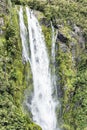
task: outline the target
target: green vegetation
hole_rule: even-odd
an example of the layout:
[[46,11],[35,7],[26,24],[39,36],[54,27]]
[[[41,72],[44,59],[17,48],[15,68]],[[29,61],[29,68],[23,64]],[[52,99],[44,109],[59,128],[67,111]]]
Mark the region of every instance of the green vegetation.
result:
[[19,31],[18,17],[16,8],[11,8],[10,13],[10,15],[4,16],[5,23],[4,28],[5,28],[5,32],[0,38],[0,130],[37,130],[41,130],[41,128],[37,125],[33,123],[27,113],[24,113],[23,107],[22,106],[24,98],[24,91],[30,83],[31,81],[31,79],[29,79],[29,84],[26,83],[26,78],[24,75],[29,65],[25,64],[25,66],[23,65],[22,60],[22,50]]
[[47,28],[47,27],[43,25],[42,28],[42,30],[44,34],[46,43],[48,48],[49,54],[51,57],[50,51],[51,53],[51,39],[52,41],[51,34],[52,36],[51,28]]
[[87,2],[86,0],[80,1],[72,0],[74,1],[68,0],[53,0],[49,2],[49,0],[42,1],[38,0],[12,0],[10,0],[14,3],[18,5],[18,4],[27,5],[32,9],[33,9],[43,12],[48,21],[51,20],[53,21],[54,25],[57,24],[55,25],[60,25],[62,24],[63,26],[67,26],[67,25],[71,27],[72,28],[74,24],[78,26],[83,30],[82,32],[84,36],[84,37],[87,41],[87,18],[86,20],[87,16],[87,12],[86,14],[87,10]]
[[74,129],[79,129],[77,128],[81,129],[85,129],[83,130],[87,129],[87,53],[83,52],[84,53],[80,55],[79,58],[80,60],[78,62],[77,73],[77,77],[76,81],[74,85],[75,91],[74,90],[72,101],[73,105],[73,109],[72,113],[73,119]]
[[[31,71],[27,72],[27,68],[31,66],[28,64],[23,65],[22,60],[22,50],[20,38],[19,29],[17,10],[19,7],[18,5],[26,6],[27,5],[32,9],[36,10],[39,21],[42,23],[42,29],[45,36],[46,43],[48,48],[49,55],[50,57],[51,45],[51,30],[50,21],[52,21],[54,26],[55,26],[55,30],[58,29],[59,33],[63,34],[69,40],[65,43],[61,42],[57,37],[56,48],[56,74],[58,78],[57,82],[57,86],[60,86],[61,95],[59,98],[61,102],[62,106],[62,112],[60,121],[63,120],[61,127],[65,130],[87,130],[87,49],[87,41],[86,43],[87,37],[87,0],[58,0],[49,1],[45,0],[46,1],[34,0],[12,0],[12,8],[10,1],[7,1],[7,5],[5,14],[2,12],[0,15],[0,17],[4,19],[4,25],[2,29],[4,33],[0,37],[0,94],[0,130],[40,130],[41,128],[32,122],[29,114],[26,114],[23,109],[24,92],[26,88],[30,93],[32,90],[32,76]],[[27,18],[25,14],[25,8],[24,11],[24,20],[27,27]],[[75,30],[74,25],[80,29],[80,32]],[[23,75],[30,75],[30,78],[28,79]],[[28,85],[30,87],[27,89]],[[74,54],[72,53],[74,50]]]

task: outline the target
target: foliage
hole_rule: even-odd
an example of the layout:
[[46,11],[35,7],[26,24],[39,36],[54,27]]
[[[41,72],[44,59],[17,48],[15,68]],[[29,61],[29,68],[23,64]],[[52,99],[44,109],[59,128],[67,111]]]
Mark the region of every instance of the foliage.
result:
[[74,91],[73,83],[75,82],[76,74],[74,67],[73,69],[72,57],[71,52],[63,52],[61,49],[61,43],[60,43],[58,48],[60,49],[57,50],[56,61],[56,76],[57,74],[59,76],[59,80],[57,82],[58,86],[60,86],[61,90],[59,91],[62,91],[62,94],[60,98],[61,98],[62,108],[62,117],[64,121],[64,124],[61,126],[66,130],[66,128],[71,130],[71,129],[73,130],[70,125],[71,125],[72,119],[71,115],[72,109],[72,102],[70,105],[72,94]]
[[23,99],[24,95],[24,91],[26,87],[27,86],[25,77],[24,76],[24,72],[25,72],[27,68],[24,68],[24,66],[22,63],[22,49],[20,39],[18,20],[17,12],[16,8],[12,8],[10,11],[10,15],[12,16],[5,16],[8,17],[7,21],[5,21],[5,25],[4,25],[6,29],[5,36],[0,37],[0,58],[0,79],[0,130],[35,130],[41,130],[41,128],[37,125],[33,123],[32,122],[29,116],[24,113],[22,106]]
[[73,109],[72,114],[73,118],[73,122],[75,125],[74,124],[74,129],[79,129],[77,128],[82,129],[86,129],[87,127],[87,53],[82,52],[84,53],[79,57],[80,59],[78,62],[77,73],[77,77],[76,81],[74,85],[75,89],[73,96],[73,101],[72,99],[73,103]]
[[46,45],[47,45],[49,53],[50,56],[51,54],[50,55],[51,50],[51,42],[52,38],[51,33],[51,28],[49,28],[43,25],[42,28],[43,33],[44,33]]
[[[87,128],[87,72],[87,51],[86,53],[87,44],[86,39],[87,41],[87,0],[72,0],[74,1],[68,0],[53,0],[49,2],[46,0],[42,1],[38,0],[11,0],[13,5],[12,9],[8,8],[8,13],[9,11],[11,13],[7,17],[2,14],[1,13],[0,17],[4,17],[6,26],[5,24],[4,30],[6,30],[5,39],[4,36],[0,37],[0,61],[1,59],[0,66],[0,74],[1,72],[0,81],[0,103],[1,101],[0,108],[0,129],[3,130],[5,129],[10,130],[12,129],[17,130],[15,129],[25,130],[29,129],[31,130],[36,129],[34,130],[40,129],[37,125],[33,124],[29,118],[24,113],[22,109],[21,102],[23,102],[23,93],[27,85],[31,85],[28,92],[32,91],[32,76],[29,72],[30,78],[28,83],[26,86],[26,80],[24,76],[24,73],[26,73],[28,67],[25,63],[25,67],[22,65],[21,48],[19,30],[17,11],[14,7],[16,3],[16,5],[27,5],[32,9],[37,10],[43,13],[45,18],[49,23],[50,19],[52,21],[54,26],[56,25],[57,29],[65,36],[69,39],[69,43],[62,43],[58,40],[56,44],[57,48],[56,49],[56,68],[57,82],[57,86],[60,86],[61,98],[60,98],[62,106],[62,118],[64,122],[61,127],[65,130],[86,130]],[[51,45],[51,28],[46,26],[42,24],[42,29],[45,36],[45,37],[50,57]],[[79,47],[80,45],[79,39],[80,35],[73,35],[74,31],[74,30],[73,26],[76,25],[80,28],[82,32],[81,32],[84,37],[85,46],[86,46],[82,53],[82,47]],[[72,56],[72,47],[71,45],[72,41],[75,45],[75,50],[74,48],[75,54],[75,63],[73,63]],[[27,19],[24,13],[24,19],[27,26]],[[64,53],[64,51],[62,48],[62,46],[66,47],[67,48]],[[25,14],[25,9],[24,12]]]

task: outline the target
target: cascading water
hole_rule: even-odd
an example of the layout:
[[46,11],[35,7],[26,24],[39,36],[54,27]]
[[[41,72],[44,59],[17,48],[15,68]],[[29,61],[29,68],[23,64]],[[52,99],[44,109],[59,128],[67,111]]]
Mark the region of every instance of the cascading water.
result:
[[55,39],[55,33],[54,35],[55,31],[54,33],[54,28],[52,24],[52,22],[51,22],[52,34],[52,53],[51,51],[52,57],[52,63],[55,63],[55,42],[56,44]]
[[[33,118],[34,123],[35,122],[42,127],[42,130],[59,130],[58,126],[57,125],[56,113],[55,112],[56,107],[56,103],[53,99],[52,94],[53,94],[52,89],[52,85],[50,72],[49,67],[49,61],[46,48],[44,39],[41,28],[38,22],[38,21],[34,15],[33,12],[28,9],[28,7],[26,7],[26,11],[28,22],[29,39],[31,55],[31,68],[33,77],[34,93],[33,99],[32,100],[30,105],[29,103],[29,109],[30,107]],[[26,53],[23,52],[24,56],[27,57],[26,60],[30,58],[29,57],[26,46],[26,36],[24,32],[26,30],[24,25],[23,17],[23,13],[21,8],[19,13],[20,19],[20,31],[23,47],[26,51]],[[22,27],[23,25],[24,27]]]
[[57,87],[56,83],[56,79],[55,70],[56,72],[55,67],[55,49],[56,45],[55,47],[56,44],[57,32],[55,34],[54,26],[53,26],[51,21],[52,34],[52,48],[51,46],[52,49],[51,54],[52,58],[51,56],[52,67],[52,71],[51,69],[52,75],[52,84],[54,89],[54,93],[56,96],[57,98],[57,90],[56,85]]
[[20,30],[20,34],[22,43],[23,53],[22,51],[23,59],[23,60],[27,62],[28,60],[29,62],[29,53],[28,40],[27,41],[28,37],[28,34],[27,29],[24,23],[23,12],[22,7],[20,7],[19,16]]

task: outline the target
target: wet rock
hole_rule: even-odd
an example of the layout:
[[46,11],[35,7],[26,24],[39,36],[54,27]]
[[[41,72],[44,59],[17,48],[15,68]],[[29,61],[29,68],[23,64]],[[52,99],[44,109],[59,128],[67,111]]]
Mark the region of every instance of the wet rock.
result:
[[45,27],[50,27],[50,20],[49,22],[46,18],[42,18],[40,22],[41,24],[47,26]]
[[0,0],[0,14],[6,13],[6,1],[4,0]]
[[81,48],[85,49],[85,40],[83,36],[81,28],[75,25],[74,24],[73,31],[73,37],[77,39],[78,42],[80,47]]
[[69,47],[68,49],[67,45],[66,45],[62,43],[60,44],[60,48],[64,53],[69,51]]
[[55,29],[59,29],[59,26],[58,25],[54,25],[54,27]]
[[75,33],[76,34],[78,34],[78,36],[81,32],[80,28],[78,26],[74,25],[73,30]]
[[63,27],[63,25],[54,24],[54,28],[57,29],[59,29]]
[[68,42],[68,38],[63,35],[63,34],[59,32],[57,36],[57,40],[58,38],[61,42],[66,43]]

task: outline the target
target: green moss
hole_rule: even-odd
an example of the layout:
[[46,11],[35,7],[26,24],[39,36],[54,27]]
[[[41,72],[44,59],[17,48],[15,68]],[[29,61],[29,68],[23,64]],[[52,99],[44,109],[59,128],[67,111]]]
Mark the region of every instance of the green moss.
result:
[[27,116],[23,110],[23,108],[24,92],[25,90],[31,82],[29,78],[29,84],[26,84],[26,79],[24,73],[27,72],[27,69],[29,65],[26,68],[22,63],[22,48],[20,38],[19,29],[18,16],[16,8],[12,8],[10,14],[10,16],[8,15],[9,16],[4,18],[8,20],[5,21],[6,30],[5,37],[4,36],[0,38],[0,46],[2,51],[0,51],[1,60],[2,62],[0,65],[0,74],[1,72],[0,81],[0,102],[1,102],[0,107],[0,129],[7,130],[15,129],[15,130],[19,129],[22,130],[26,130],[31,129],[29,130],[37,129],[37,130],[41,129],[40,127],[33,123],[32,122],[28,114]]
[[[19,28],[17,11],[18,6],[17,5],[15,9],[15,4],[18,5],[29,5],[30,8],[35,10],[41,11],[41,13],[37,12],[39,20],[41,20],[44,16],[47,21],[52,21],[54,25],[62,25],[62,27],[57,29],[62,33],[63,33],[63,35],[69,39],[69,42],[64,45],[67,47],[67,51],[65,53],[62,49],[61,45],[65,44],[58,41],[56,53],[56,75],[60,78],[57,80],[57,84],[60,85],[62,93],[61,103],[62,105],[62,118],[64,122],[62,128],[66,130],[86,130],[87,128],[87,109],[86,111],[87,105],[87,59],[86,50],[84,50],[80,47],[79,42],[78,36],[74,37],[70,34],[73,32],[73,26],[74,24],[80,27],[82,32],[81,32],[85,39],[87,39],[87,22],[86,18],[87,10],[87,1],[85,0],[74,1],[56,0],[49,2],[45,1],[33,0],[12,0],[13,6],[13,7],[7,7],[7,12],[11,15],[7,15],[1,14],[0,17],[4,17],[5,24],[3,28],[2,28],[5,33],[6,30],[5,39],[4,37],[4,33],[3,35],[0,39],[0,62],[0,74],[1,72],[0,81],[0,103],[1,101],[0,108],[0,128],[1,130],[8,129],[6,130],[14,129],[27,130],[40,129],[37,125],[32,123],[30,119],[30,115],[26,116],[21,105],[24,99],[24,90],[29,86],[27,90],[30,94],[33,90],[32,81],[32,75],[30,71],[30,67],[29,64],[22,65],[22,58],[21,54],[22,50],[19,32]],[[51,53],[51,28],[44,25],[42,25],[42,29],[45,36],[46,44],[48,49],[49,55],[50,57]],[[73,42],[75,46],[75,61],[74,65],[72,59],[72,54],[71,50],[72,50],[71,42]],[[25,11],[25,7],[24,10],[24,20],[27,27],[27,19]],[[29,72],[27,72],[27,68],[29,68]],[[28,76],[24,77],[25,73]],[[87,46],[85,42],[86,47],[87,49]]]
[[87,120],[86,112],[87,112],[86,110],[87,106],[87,95],[86,97],[87,93],[87,68],[86,70],[87,66],[87,62],[86,64],[87,60],[87,55],[86,53],[84,54],[85,53],[81,54],[80,59],[79,63],[78,61],[77,73],[77,77],[76,81],[74,85],[75,89],[73,97],[73,109],[72,113],[73,117],[73,121],[75,125],[75,127],[73,128],[78,129],[82,130],[80,129],[85,129],[87,126],[87,122],[86,124]]
[[87,57],[86,53],[84,53],[80,55],[77,67],[77,72],[74,67],[73,69],[72,66],[72,61],[69,53],[63,53],[59,48],[58,53],[58,57],[57,55],[56,59],[58,62],[58,66],[59,66],[56,71],[57,73],[57,70],[60,77],[60,86],[62,87],[63,95],[62,100],[62,104],[63,112],[62,110],[63,116],[64,124],[63,128],[66,130],[67,129],[74,130],[74,129],[78,130],[85,129],[87,126],[87,122],[86,124],[87,119],[86,114],[87,100],[86,96],[87,92],[87,82],[86,76],[87,78],[87,72],[86,67],[87,69],[86,60],[87,62]]
[[56,63],[58,67],[56,67],[56,74],[59,75],[60,79],[59,81],[58,79],[58,85],[60,85],[62,87],[61,90],[63,93],[62,101],[62,105],[63,111],[62,110],[63,117],[62,117],[65,123],[64,124],[64,128],[65,130],[67,129],[74,130],[71,128],[72,118],[72,103],[70,103],[71,101],[72,93],[74,92],[74,88],[73,83],[74,83],[76,79],[75,80],[76,76],[76,72],[74,68],[73,69],[72,56],[71,52],[66,52],[66,53],[62,51],[60,46],[62,45],[60,44],[59,43],[59,47],[56,58]]
[[51,28],[47,28],[47,27],[43,25],[42,28],[43,33],[45,38],[46,45],[48,49],[49,55],[52,55],[50,54],[51,52],[51,46],[52,34]]

